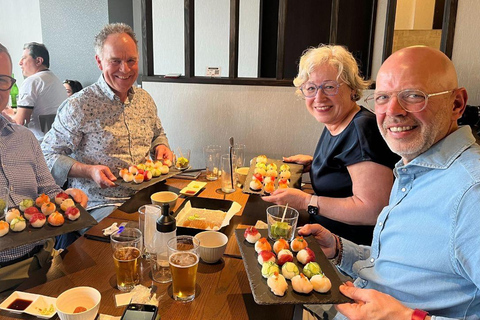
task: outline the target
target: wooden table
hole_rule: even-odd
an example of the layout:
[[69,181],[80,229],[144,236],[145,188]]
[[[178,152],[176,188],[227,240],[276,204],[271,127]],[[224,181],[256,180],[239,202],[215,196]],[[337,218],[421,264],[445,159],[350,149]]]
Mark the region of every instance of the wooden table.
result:
[[[171,284],[159,284],[151,281],[150,268],[148,261],[142,261],[142,284],[149,287],[154,283],[158,288],[157,292],[160,296],[159,311],[161,319],[293,319],[295,310],[293,305],[261,306],[254,302],[242,260],[238,258],[239,252],[233,230],[239,224],[265,218],[264,208],[256,203],[261,203],[261,199],[250,198],[239,190],[231,194],[218,193],[219,181],[209,182],[199,196],[237,201],[243,206],[238,216],[232,218],[232,222],[225,232],[229,238],[226,255],[219,263],[210,265],[200,262],[197,276],[196,297],[192,302],[184,303],[173,300]],[[99,313],[120,316],[125,307],[115,307],[114,296],[120,292],[116,287],[116,280],[110,244],[81,237],[64,252],[55,258],[46,278],[36,281],[32,279],[21,285],[18,290],[56,297],[64,291],[76,286],[92,286],[103,294]],[[101,230],[114,222],[121,223],[137,224],[138,212],[130,213],[132,208],[141,206],[150,195],[157,190],[174,189],[179,190],[191,181],[178,179],[169,179],[167,183],[160,183],[140,191],[125,204],[90,230],[89,234],[100,234]],[[34,318],[27,315],[17,315],[0,310],[0,319],[27,319]],[[4,298],[10,293],[0,293],[0,299]],[[185,200],[180,198],[177,207]]]

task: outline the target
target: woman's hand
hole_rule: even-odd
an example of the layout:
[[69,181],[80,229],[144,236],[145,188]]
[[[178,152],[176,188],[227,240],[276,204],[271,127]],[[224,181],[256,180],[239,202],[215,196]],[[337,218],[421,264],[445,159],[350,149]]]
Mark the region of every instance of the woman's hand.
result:
[[298,189],[294,188],[280,188],[272,192],[270,196],[263,196],[262,199],[268,202],[272,202],[276,204],[284,205],[288,204],[290,206],[299,210],[307,208],[311,197],[311,195],[304,192]]
[[327,258],[331,259],[335,256],[337,247],[337,242],[335,236],[327,229],[323,227],[319,224],[307,224],[300,229],[299,228],[298,234],[302,236],[306,236],[313,235],[317,242],[320,246],[322,250],[325,254]]
[[313,157],[308,155],[304,155],[298,154],[300,155],[296,155],[288,157],[283,157],[283,161],[286,162],[292,163],[296,163],[304,166],[304,168],[303,172],[309,172],[310,170],[313,159]]
[[401,319],[411,319],[413,310],[405,306],[391,296],[372,289],[363,289],[355,287],[351,282],[347,282],[346,284],[339,287],[341,293],[355,301],[355,302],[336,305],[335,308],[349,319],[354,320],[378,320]]

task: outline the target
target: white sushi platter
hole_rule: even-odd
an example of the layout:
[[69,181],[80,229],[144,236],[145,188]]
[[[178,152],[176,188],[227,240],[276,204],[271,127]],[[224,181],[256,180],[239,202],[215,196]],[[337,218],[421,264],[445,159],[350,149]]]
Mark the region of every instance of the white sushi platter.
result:
[[[39,318],[48,319],[54,316],[56,313],[55,305],[56,299],[52,297],[41,295],[18,291],[15,291],[0,304],[0,310],[7,311],[13,313],[22,314],[22,313],[31,315]],[[32,301],[24,310],[17,310],[9,308],[13,302],[20,299],[26,301]]]
[[[262,267],[258,262],[257,257],[258,255],[255,250],[255,245],[246,241],[244,235],[245,229],[236,229],[235,233],[244,264],[249,281],[254,300],[258,305],[285,304],[334,304],[352,302],[349,298],[340,293],[339,288],[342,282],[331,263],[326,257],[313,237],[311,236],[304,238],[308,243],[308,247],[314,252],[316,261],[320,266],[325,276],[329,278],[331,282],[331,287],[329,291],[325,293],[321,293],[313,291],[308,294],[297,293],[293,290],[291,281],[287,280],[288,287],[283,296],[276,296],[270,289],[267,284],[267,279],[264,278],[261,271]],[[272,247],[274,242],[268,238],[267,229],[259,229],[261,236],[267,238]],[[294,262],[301,271],[303,266],[294,256],[293,264]]]
[[[284,165],[288,165],[291,176],[288,180],[289,186],[291,188],[299,188],[301,183],[301,179],[303,172],[303,165],[292,163],[287,163],[277,159],[273,159],[267,158],[267,165],[271,164],[275,164],[277,167],[277,174],[280,175],[280,168]],[[257,157],[254,157],[251,162],[248,173],[245,179],[245,182],[243,188],[243,193],[251,194],[264,195],[269,194],[265,190],[265,185],[262,186],[262,188],[256,190],[251,188],[250,184],[254,178]],[[274,181],[275,191],[279,186],[279,175]]]

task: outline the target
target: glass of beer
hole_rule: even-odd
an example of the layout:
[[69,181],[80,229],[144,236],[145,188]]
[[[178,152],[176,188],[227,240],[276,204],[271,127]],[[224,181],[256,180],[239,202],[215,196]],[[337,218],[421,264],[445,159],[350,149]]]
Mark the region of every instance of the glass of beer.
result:
[[133,289],[135,285],[139,283],[140,279],[140,264],[139,260],[141,256],[142,248],[142,234],[140,230],[136,228],[121,228],[119,231],[111,235],[111,243],[113,251],[113,255],[117,280],[117,288],[121,291],[127,292]]
[[186,302],[191,301],[195,298],[195,291],[196,277],[199,259],[199,254],[198,250],[200,241],[192,236],[178,236],[169,240],[167,246],[168,246],[169,262],[172,278],[173,296],[175,300]]

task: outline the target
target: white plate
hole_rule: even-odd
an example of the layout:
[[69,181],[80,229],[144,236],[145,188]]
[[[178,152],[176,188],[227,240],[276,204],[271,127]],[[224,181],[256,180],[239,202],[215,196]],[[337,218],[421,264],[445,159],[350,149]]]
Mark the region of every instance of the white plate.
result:
[[[47,319],[51,318],[52,316],[56,314],[55,303],[56,302],[56,298],[40,295],[30,306],[26,308],[24,312],[26,313],[40,318]],[[42,314],[42,310],[49,310],[51,305],[52,307],[53,305],[53,312],[52,312],[48,314]]]
[[32,302],[29,307],[32,305],[39,296],[39,295],[35,294],[18,291],[15,291],[7,298],[0,304],[0,309],[14,313],[20,314],[24,312],[26,310],[19,310],[9,309],[8,306],[17,299],[21,299],[33,301]]

